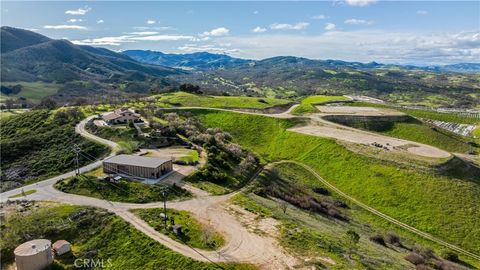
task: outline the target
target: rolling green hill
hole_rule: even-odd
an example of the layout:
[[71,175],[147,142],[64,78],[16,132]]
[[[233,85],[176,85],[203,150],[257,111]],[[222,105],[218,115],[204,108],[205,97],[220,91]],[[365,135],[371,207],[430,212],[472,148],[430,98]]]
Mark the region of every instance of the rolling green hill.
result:
[[[107,148],[84,139],[74,131],[74,125],[85,116],[76,109],[71,109],[64,112],[56,112],[45,110],[34,110],[14,115],[0,121],[0,133],[1,161],[1,186],[2,191],[27,183],[38,181],[47,177],[57,175],[73,169],[75,165],[74,158],[75,154],[71,149],[74,144],[78,144],[80,148],[91,156],[100,157],[107,152]],[[90,161],[80,156],[80,165],[82,166],[90,162]]]
[[410,168],[401,168],[396,164],[365,157],[351,152],[333,140],[290,132],[285,130],[294,125],[296,120],[286,120],[225,112],[215,112],[204,110],[196,110],[198,117],[207,127],[219,127],[231,134],[235,141],[259,154],[266,161],[289,159],[297,160],[305,163],[316,169],[322,176],[344,192],[377,209],[401,221],[479,254],[480,244],[477,240],[480,236],[480,231],[477,225],[480,221],[480,182],[460,178],[455,178],[430,171],[420,171]]

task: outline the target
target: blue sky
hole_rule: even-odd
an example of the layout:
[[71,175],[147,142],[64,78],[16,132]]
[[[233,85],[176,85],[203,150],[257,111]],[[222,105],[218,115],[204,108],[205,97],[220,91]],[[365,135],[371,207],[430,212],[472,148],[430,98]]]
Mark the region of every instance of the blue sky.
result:
[[1,24],[35,31],[53,38],[64,38],[78,44],[106,47],[113,50],[146,49],[172,53],[185,53],[203,51],[228,54],[237,57],[258,59],[281,55],[290,55],[320,59],[335,59],[366,62],[373,61],[386,63],[439,64],[463,62],[480,62],[480,1],[399,1],[345,0],[339,1],[305,2],[258,2],[254,1],[240,2],[161,2],[157,1],[139,2],[88,1],[84,2],[64,1],[38,2],[12,2],[2,1],[1,14]]

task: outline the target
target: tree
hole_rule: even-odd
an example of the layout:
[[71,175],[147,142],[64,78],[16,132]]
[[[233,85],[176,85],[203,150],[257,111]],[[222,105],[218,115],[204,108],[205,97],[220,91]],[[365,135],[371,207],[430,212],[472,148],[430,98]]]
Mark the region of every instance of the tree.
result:
[[56,108],[57,106],[57,105],[56,101],[50,98],[45,98],[41,100],[41,101],[37,107],[40,108],[51,109],[49,110]]

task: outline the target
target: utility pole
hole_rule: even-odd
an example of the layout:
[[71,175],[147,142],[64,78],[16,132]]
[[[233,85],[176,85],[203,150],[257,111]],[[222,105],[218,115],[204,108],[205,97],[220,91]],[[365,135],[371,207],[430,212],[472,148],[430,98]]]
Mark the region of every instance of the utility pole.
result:
[[75,175],[79,176],[78,175],[80,174],[79,165],[79,155],[81,151],[80,147],[76,144],[74,144],[72,148],[76,155],[75,158],[76,166]]
[[164,204],[164,225],[166,231],[167,228],[167,217],[166,200],[166,189],[164,188],[162,189],[162,193]]

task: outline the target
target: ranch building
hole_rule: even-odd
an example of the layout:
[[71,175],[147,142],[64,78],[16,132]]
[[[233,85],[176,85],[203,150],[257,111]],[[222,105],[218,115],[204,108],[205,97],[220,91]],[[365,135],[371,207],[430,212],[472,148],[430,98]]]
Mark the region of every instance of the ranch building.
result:
[[173,165],[171,159],[164,159],[152,157],[148,157],[132,155],[128,155],[122,154],[106,159],[103,163],[103,169],[104,173],[111,174],[116,174],[125,175],[130,177],[134,177],[152,179],[157,179],[173,170]]

